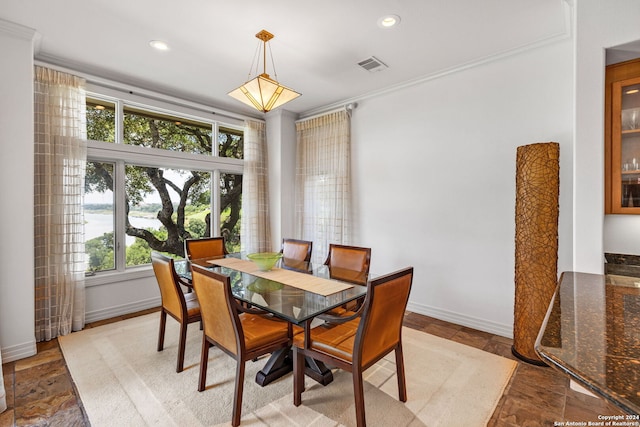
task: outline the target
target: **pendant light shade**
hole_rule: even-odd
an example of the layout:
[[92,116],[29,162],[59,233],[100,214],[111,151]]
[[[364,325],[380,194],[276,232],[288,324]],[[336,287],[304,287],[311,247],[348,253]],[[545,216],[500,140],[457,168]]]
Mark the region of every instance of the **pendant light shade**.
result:
[[265,30],[263,30],[255,36],[263,42],[263,73],[248,81],[228,94],[232,97],[262,112],[267,112],[284,104],[300,96],[300,94],[282,85],[270,77],[266,72],[266,43],[275,36]]

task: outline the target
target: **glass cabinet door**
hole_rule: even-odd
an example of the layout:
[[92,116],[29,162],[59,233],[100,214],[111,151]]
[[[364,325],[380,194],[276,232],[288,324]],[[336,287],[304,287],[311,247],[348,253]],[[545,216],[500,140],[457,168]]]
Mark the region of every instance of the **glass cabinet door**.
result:
[[617,82],[613,84],[612,101],[612,204],[613,213],[640,213],[640,77]]

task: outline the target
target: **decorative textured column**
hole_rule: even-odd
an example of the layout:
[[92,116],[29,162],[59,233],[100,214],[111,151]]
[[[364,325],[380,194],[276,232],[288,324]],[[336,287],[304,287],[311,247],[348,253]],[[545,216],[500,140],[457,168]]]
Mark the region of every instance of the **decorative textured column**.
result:
[[545,365],[535,352],[534,347],[536,339],[557,283],[559,191],[559,143],[549,142],[517,147],[516,181],[515,282],[514,334],[512,353],[520,359],[533,364]]

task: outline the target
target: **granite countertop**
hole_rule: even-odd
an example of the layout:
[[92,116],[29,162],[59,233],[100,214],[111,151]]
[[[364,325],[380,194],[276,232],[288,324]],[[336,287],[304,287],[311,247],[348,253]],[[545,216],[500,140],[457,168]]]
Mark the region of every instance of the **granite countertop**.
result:
[[572,272],[564,272],[561,277],[536,343],[535,349],[544,362],[564,372],[587,389],[609,400],[626,412],[640,415],[640,278],[610,274],[602,275]]

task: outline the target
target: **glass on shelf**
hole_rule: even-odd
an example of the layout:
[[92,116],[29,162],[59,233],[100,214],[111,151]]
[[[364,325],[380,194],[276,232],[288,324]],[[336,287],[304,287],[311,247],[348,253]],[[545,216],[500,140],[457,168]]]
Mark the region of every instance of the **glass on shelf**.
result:
[[628,130],[633,130],[640,129],[640,108],[632,108],[628,109],[622,110],[622,114],[621,121],[623,131]]

